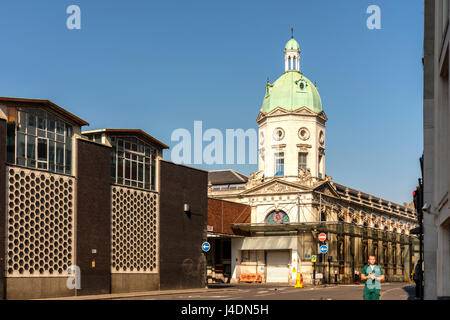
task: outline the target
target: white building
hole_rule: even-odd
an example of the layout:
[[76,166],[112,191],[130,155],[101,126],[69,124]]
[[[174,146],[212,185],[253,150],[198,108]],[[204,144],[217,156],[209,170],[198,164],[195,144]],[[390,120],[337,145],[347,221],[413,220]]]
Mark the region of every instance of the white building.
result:
[[[232,256],[231,260],[232,280],[237,282],[242,274],[261,274],[264,282],[295,282],[297,273],[301,272],[306,282],[312,282],[314,267],[317,275],[327,275],[329,269],[333,279],[342,282],[352,282],[354,273],[366,264],[368,254],[375,254],[385,269],[389,280],[404,280],[408,278],[412,261],[414,237],[409,236],[409,230],[416,226],[416,218],[414,210],[364,193],[336,183],[325,172],[326,138],[326,117],[317,87],[300,72],[300,49],[297,41],[291,37],[284,49],[285,72],[272,84],[267,82],[263,103],[257,119],[259,134],[259,151],[258,172],[252,174],[247,181],[237,185],[235,181],[223,181],[223,175],[218,171],[209,173],[210,186],[209,197],[247,204],[251,207],[251,223],[234,225],[235,232],[244,236],[232,239]],[[318,253],[319,232],[327,232],[329,251],[327,257]],[[315,266],[311,260],[312,255],[319,255]],[[332,256],[330,265],[325,261]]]

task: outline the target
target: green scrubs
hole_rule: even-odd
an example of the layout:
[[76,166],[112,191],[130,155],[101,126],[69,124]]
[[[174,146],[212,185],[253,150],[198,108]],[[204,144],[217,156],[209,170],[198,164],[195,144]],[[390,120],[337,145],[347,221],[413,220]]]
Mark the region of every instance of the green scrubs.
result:
[[[366,300],[379,300],[380,296],[380,281],[378,280],[367,279],[365,282],[364,292],[363,299]],[[375,273],[375,277],[379,277],[384,274],[384,273],[381,267],[377,265],[374,265],[374,267],[373,272],[370,266],[371,265],[367,265],[363,267],[362,274],[366,275],[367,276],[371,273]]]

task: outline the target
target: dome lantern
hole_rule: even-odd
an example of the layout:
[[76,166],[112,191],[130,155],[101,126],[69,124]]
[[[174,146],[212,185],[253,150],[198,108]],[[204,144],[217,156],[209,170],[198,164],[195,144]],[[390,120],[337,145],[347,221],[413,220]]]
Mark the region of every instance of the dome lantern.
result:
[[291,39],[286,43],[284,51],[285,59],[285,71],[289,71],[291,70],[296,71],[300,71],[299,56],[300,58],[300,50],[298,42],[294,39],[293,34],[293,28],[291,28],[292,36],[291,34]]

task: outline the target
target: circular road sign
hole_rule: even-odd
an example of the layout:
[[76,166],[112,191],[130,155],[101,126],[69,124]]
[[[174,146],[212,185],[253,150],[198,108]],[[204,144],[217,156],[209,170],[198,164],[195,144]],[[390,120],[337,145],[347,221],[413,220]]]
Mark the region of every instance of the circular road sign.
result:
[[202,245],[202,249],[204,252],[208,252],[210,250],[211,246],[209,242],[204,242]]
[[320,233],[319,236],[319,241],[324,242],[322,241],[326,241],[327,237],[325,233]]
[[320,252],[324,254],[328,252],[328,247],[327,245],[323,245],[321,246],[320,247]]

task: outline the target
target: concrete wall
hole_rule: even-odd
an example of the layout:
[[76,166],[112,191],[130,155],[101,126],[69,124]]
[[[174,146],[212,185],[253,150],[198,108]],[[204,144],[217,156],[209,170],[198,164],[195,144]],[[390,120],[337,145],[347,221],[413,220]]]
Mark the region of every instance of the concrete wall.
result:
[[[77,293],[81,295],[110,293],[111,287],[111,280],[110,276],[111,268],[111,198],[110,175],[110,158],[111,148],[106,146],[89,141],[78,139],[77,144],[77,170],[78,174],[77,187],[76,252],[76,264],[81,268],[81,290]],[[94,260],[96,265],[91,265]]]
[[75,291],[67,289],[67,277],[31,277],[13,278],[9,277],[7,280],[7,284],[6,288],[7,292],[7,299],[10,300],[39,299],[44,298],[67,297],[75,295]]
[[[202,243],[206,240],[207,208],[208,204],[207,195],[208,173],[204,171],[176,164],[162,160],[160,164],[160,283],[161,289],[175,289],[205,287],[206,281],[206,259],[201,247]],[[184,203],[190,204],[190,215],[184,212]]]
[[142,292],[155,290],[159,290],[159,274],[149,274],[113,273],[111,276],[111,292],[114,293]]
[[5,271],[6,255],[5,251],[6,231],[6,216],[5,218],[6,210],[6,198],[5,200],[6,192],[6,164],[5,166],[6,158],[6,122],[4,119],[0,119],[0,300],[5,299],[6,295],[5,288],[6,285],[5,280]]

